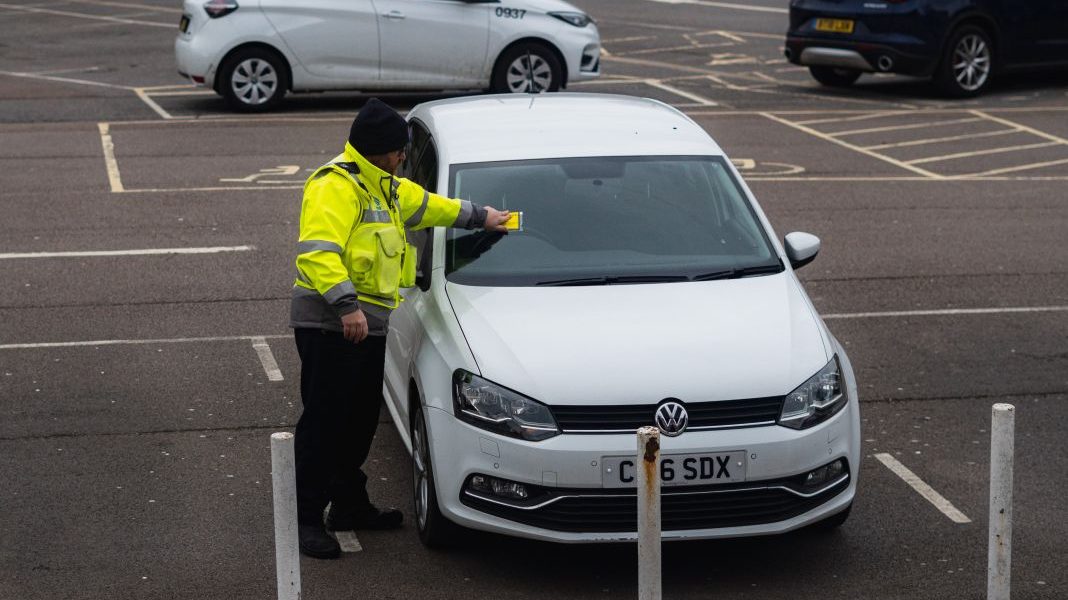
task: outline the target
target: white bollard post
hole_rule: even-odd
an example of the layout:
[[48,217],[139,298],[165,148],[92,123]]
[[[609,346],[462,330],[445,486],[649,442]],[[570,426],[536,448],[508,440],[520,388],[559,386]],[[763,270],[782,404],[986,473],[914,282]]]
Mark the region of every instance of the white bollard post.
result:
[[999,403],[992,407],[990,483],[990,502],[988,556],[988,600],[1009,600],[1010,594],[1012,519],[1013,468],[1014,452],[1014,405]]
[[294,434],[286,432],[271,434],[273,497],[278,600],[301,600],[301,589],[296,491],[294,448]]
[[638,566],[639,600],[662,600],[661,566],[661,486],[659,474],[660,468],[660,429],[648,426],[638,429],[637,434],[638,447],[637,458],[638,536]]

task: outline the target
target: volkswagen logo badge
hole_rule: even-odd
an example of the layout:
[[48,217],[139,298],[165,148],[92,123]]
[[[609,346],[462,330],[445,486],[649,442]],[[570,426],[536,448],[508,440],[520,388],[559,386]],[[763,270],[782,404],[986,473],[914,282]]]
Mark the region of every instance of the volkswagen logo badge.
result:
[[656,424],[662,433],[670,437],[674,437],[679,435],[685,431],[688,423],[688,415],[684,406],[680,403],[676,401],[666,401],[657,408],[655,415],[655,420]]

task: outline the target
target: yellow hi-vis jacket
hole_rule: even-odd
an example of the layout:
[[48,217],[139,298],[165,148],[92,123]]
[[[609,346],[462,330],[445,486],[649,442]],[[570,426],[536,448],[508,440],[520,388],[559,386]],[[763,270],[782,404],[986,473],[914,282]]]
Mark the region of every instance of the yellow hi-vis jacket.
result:
[[417,261],[415,248],[407,243],[405,228],[419,229],[437,226],[480,227],[485,219],[485,209],[469,202],[433,194],[407,179],[395,177],[370,163],[347,142],[344,152],[315,171],[305,183],[300,220],[300,229],[296,262],[297,274],[292,293],[291,326],[317,328],[342,331],[340,317],[356,310],[365,302],[392,310],[400,304],[400,288],[414,285]]

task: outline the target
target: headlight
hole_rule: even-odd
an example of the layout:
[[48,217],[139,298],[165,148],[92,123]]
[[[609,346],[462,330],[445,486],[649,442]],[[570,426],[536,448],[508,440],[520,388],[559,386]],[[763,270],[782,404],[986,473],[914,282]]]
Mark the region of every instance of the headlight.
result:
[[585,27],[592,22],[592,18],[583,13],[577,12],[550,12],[546,14],[566,22],[576,27]]
[[846,399],[842,389],[841,369],[836,355],[821,370],[786,396],[778,424],[791,428],[800,429],[810,427],[824,421],[842,409],[846,404]]
[[458,370],[454,375],[454,404],[456,417],[479,428],[531,441],[540,441],[559,434],[559,429],[548,407],[522,395],[463,370]]

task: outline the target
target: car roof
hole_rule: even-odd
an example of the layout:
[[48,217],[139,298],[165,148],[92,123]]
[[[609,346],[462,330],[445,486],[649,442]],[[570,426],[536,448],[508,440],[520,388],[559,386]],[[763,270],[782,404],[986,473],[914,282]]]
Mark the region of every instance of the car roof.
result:
[[426,125],[434,139],[440,162],[449,164],[562,157],[654,155],[723,155],[722,150],[702,128],[679,110],[656,100],[620,95],[573,93],[552,93],[535,95],[507,94],[457,98],[428,102],[414,107],[408,117]]

